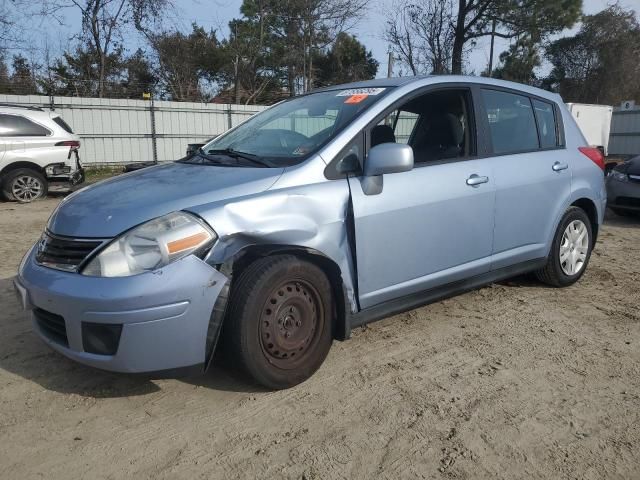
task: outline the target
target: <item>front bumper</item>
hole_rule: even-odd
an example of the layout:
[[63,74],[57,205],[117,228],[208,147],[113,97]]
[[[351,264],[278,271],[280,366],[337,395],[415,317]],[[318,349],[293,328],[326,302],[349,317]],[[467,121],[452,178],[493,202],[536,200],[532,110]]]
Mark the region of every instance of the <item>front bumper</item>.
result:
[[620,181],[611,177],[607,177],[606,184],[608,202],[607,206],[614,208],[640,212],[640,183],[629,181]]
[[[136,373],[159,372],[205,365],[213,348],[221,327],[222,319],[213,315],[216,300],[227,283],[227,278],[216,269],[194,256],[188,256],[157,271],[129,277],[113,278],[90,277],[43,267],[35,262],[34,248],[23,259],[16,281],[16,289],[25,309],[29,310],[34,330],[50,347],[71,359],[90,366],[110,371]],[[115,355],[100,355],[84,351],[81,322],[123,325]],[[35,312],[42,310],[62,318],[66,334],[66,344],[38,323]]]

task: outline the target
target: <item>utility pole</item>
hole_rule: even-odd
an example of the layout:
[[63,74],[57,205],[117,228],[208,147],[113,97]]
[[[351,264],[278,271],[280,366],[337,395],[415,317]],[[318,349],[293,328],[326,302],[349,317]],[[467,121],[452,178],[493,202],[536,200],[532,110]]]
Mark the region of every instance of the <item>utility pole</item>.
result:
[[391,78],[393,74],[393,63],[394,59],[393,54],[394,53],[390,52],[388,54],[388,67],[387,78]]
[[153,91],[148,93],[143,93],[143,99],[150,100],[150,114],[151,132],[152,148],[153,162],[158,164],[157,145],[157,134],[156,130],[155,107]]
[[237,22],[235,25],[234,42],[236,50],[234,65],[234,101],[236,104],[240,104],[239,91],[239,77],[238,73],[239,67],[239,61],[240,61],[237,44]]
[[493,64],[494,52],[495,34],[496,30],[496,20],[495,17],[492,21],[492,28],[490,46],[490,54],[488,72],[488,77],[492,77]]

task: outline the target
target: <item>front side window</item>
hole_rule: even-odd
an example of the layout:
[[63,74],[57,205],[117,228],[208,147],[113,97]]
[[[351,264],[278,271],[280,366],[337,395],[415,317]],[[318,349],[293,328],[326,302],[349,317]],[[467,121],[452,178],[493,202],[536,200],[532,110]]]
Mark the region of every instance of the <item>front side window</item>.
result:
[[528,97],[521,95],[492,90],[482,90],[482,94],[489,124],[494,154],[501,154],[514,153],[538,149],[539,145],[535,119],[531,103]]
[[46,136],[50,134],[49,130],[22,116],[16,115],[0,114],[0,136],[5,137],[43,136]]
[[285,101],[258,114],[235,129],[213,140],[202,148],[204,154],[209,155],[242,153],[259,159],[269,166],[280,167],[295,165],[319,149],[348,125],[361,113],[383,97],[392,88],[363,88],[325,91],[306,95]]
[[440,91],[430,92],[412,99],[383,118],[369,132],[370,148],[382,143],[405,143],[413,148],[415,164],[421,164],[469,157],[475,155],[475,139],[470,127],[471,98],[469,90],[447,89]]
[[543,148],[552,148],[556,147],[558,143],[557,138],[557,130],[553,106],[549,103],[534,99],[532,100],[538,126],[541,146]]
[[408,144],[419,117],[417,113],[401,110],[395,110],[378,123],[379,126],[388,126],[394,134],[395,142],[398,143]]

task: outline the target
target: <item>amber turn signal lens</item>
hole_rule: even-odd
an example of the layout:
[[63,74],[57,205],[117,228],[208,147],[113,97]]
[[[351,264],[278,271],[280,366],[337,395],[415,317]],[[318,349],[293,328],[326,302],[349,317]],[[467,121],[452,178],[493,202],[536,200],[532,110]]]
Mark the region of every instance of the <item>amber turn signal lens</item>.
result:
[[207,233],[203,232],[199,232],[199,233],[177,240],[167,243],[168,254],[172,254],[182,252],[182,251],[197,247],[204,242],[210,239],[210,237]]

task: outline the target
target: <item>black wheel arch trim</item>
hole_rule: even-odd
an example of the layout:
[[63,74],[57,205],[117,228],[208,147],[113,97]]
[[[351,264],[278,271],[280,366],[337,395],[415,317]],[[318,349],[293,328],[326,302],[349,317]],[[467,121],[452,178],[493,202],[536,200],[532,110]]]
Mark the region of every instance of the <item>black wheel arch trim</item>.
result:
[[346,340],[350,335],[350,327],[346,320],[349,309],[349,298],[343,281],[340,267],[330,258],[321,252],[312,248],[295,245],[271,244],[256,244],[245,246],[217,268],[229,278],[229,290],[233,291],[234,285],[233,279],[239,277],[239,273],[254,261],[264,257],[283,254],[290,254],[311,262],[323,270],[331,284],[335,307],[333,329],[333,338],[337,340]]

